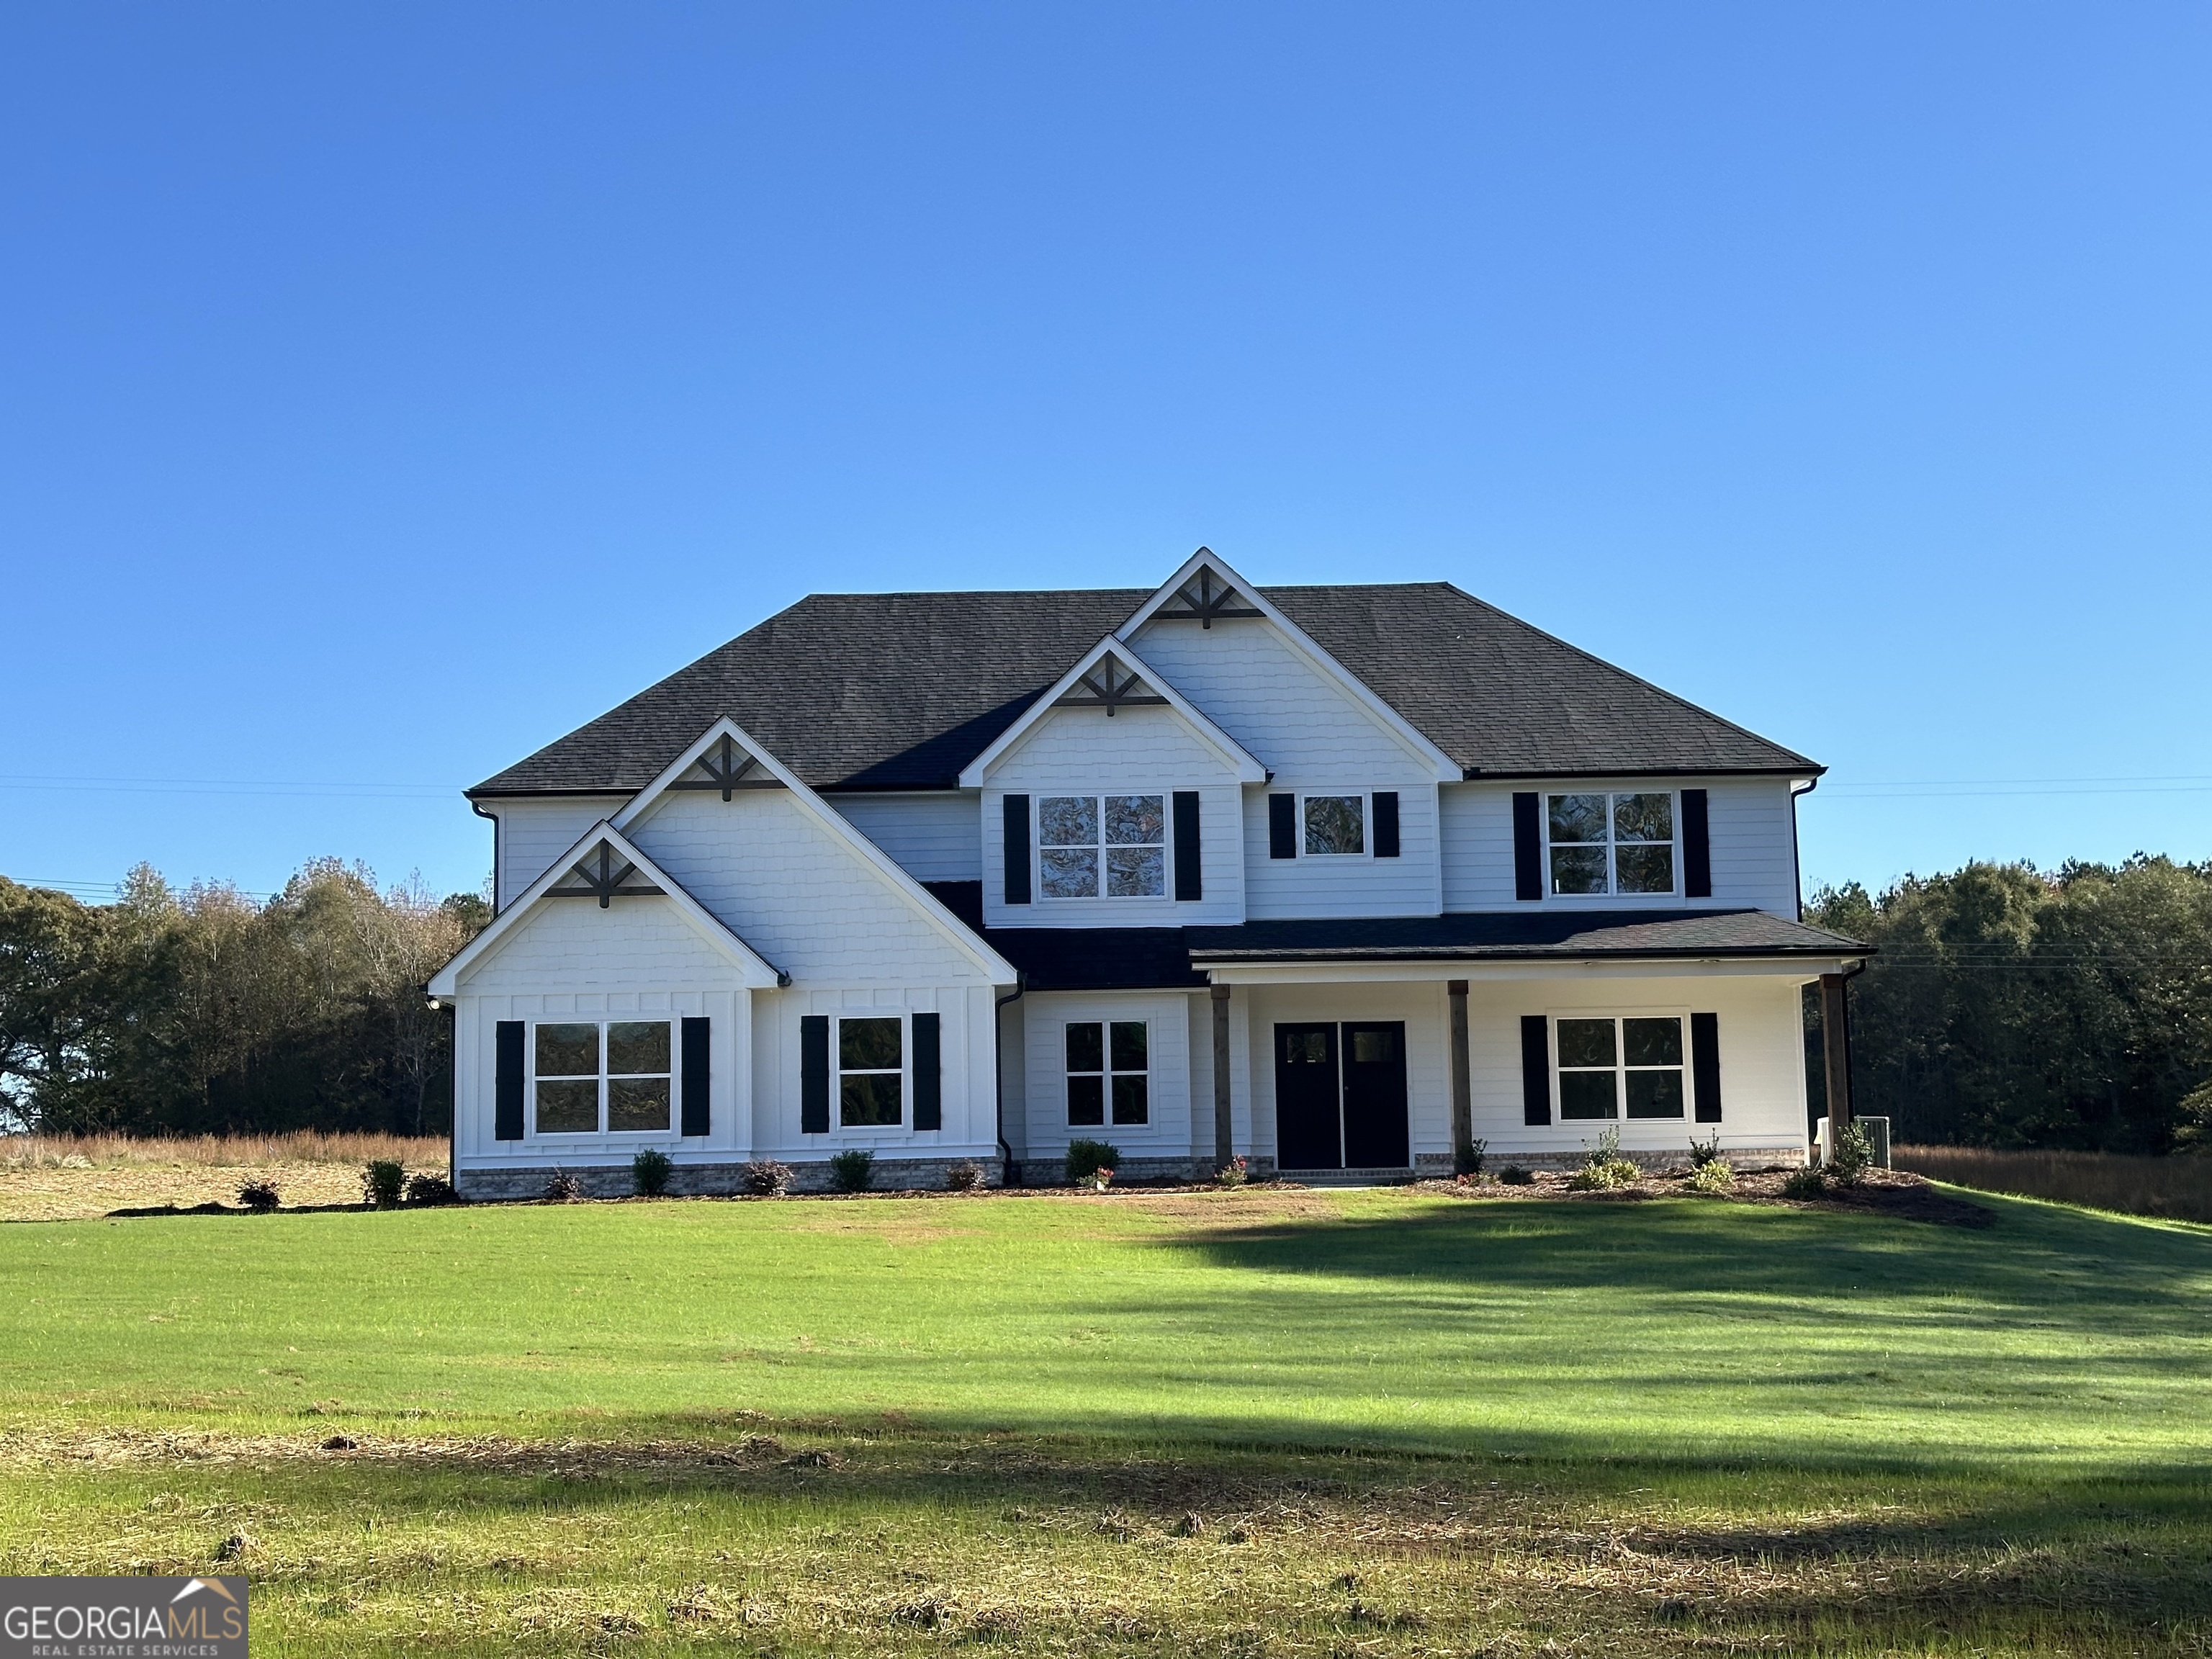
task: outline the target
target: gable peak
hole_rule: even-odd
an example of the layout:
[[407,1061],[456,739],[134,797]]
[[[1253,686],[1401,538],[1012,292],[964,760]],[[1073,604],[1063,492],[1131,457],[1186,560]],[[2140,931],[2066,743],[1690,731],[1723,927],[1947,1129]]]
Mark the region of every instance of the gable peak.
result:
[[1197,566],[1152,613],[1151,621],[1194,621],[1209,630],[1215,620],[1231,617],[1258,618],[1264,615],[1239,588],[1241,579],[1232,580],[1218,563],[1210,550],[1201,546],[1193,558]]
[[783,787],[782,781],[763,766],[759,757],[749,751],[727,731],[708,745],[666,787],[681,791],[718,791],[725,802],[732,799],[734,790]]
[[599,908],[609,908],[614,896],[665,896],[665,890],[650,880],[627,853],[603,834],[568,869],[559,882],[545,890],[545,897],[596,897]]
[[1075,679],[1053,702],[1055,707],[1103,708],[1109,718],[1121,708],[1131,706],[1168,706],[1170,700],[1149,684],[1139,672],[1132,668],[1125,653],[1119,653],[1109,648],[1100,654],[1096,661],[1076,675]]

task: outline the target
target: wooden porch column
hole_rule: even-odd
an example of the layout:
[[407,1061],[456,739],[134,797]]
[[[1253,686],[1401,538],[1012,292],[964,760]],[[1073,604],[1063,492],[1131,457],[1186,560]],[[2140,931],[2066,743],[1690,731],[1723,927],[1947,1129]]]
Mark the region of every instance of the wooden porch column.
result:
[[1851,1120],[1847,975],[1828,974],[1820,976],[1824,1055],[1831,1148],[1837,1145],[1837,1138]]
[[1461,1154],[1472,1146],[1471,1086],[1467,980],[1451,980],[1449,983],[1452,1151],[1456,1171]]
[[1231,1063],[1230,985],[1216,984],[1211,987],[1212,1070],[1216,1170],[1227,1167],[1234,1157]]

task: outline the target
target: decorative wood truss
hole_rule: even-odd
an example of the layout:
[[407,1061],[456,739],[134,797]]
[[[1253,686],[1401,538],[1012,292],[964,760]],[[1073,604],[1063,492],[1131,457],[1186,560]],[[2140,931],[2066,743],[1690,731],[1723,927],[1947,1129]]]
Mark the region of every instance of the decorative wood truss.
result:
[[[645,880],[635,864],[602,840],[594,850],[572,867],[564,880],[577,884],[557,884],[546,890],[545,897],[596,897],[600,908],[607,908],[615,896],[665,896],[665,890]],[[639,878],[635,884],[627,884],[634,876]]]
[[1106,653],[1055,702],[1057,706],[1103,709],[1110,718],[1121,706],[1167,706],[1170,699],[1154,692],[1140,678],[1123,666],[1111,653]]
[[730,736],[725,735],[677,780],[666,786],[672,790],[719,791],[725,803],[732,799],[733,791],[738,788],[776,788],[783,786],[772,775],[759,769],[759,761],[739,747]]
[[1264,613],[1249,605],[1233,587],[1218,581],[1210,567],[1201,566],[1194,578],[1177,591],[1173,599],[1153,612],[1152,621],[1197,621],[1204,629],[1210,629],[1214,619],[1229,617],[1257,618]]

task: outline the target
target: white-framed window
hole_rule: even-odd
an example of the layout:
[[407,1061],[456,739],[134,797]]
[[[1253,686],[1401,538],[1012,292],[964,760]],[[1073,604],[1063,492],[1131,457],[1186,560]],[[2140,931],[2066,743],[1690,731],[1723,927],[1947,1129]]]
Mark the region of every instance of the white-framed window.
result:
[[1671,895],[1676,890],[1676,800],[1671,791],[1557,793],[1546,797],[1548,890],[1552,896]]
[[1554,1043],[1559,1119],[1563,1121],[1634,1120],[1682,1120],[1686,1115],[1686,1022],[1680,1015],[1587,1016],[1559,1016],[1555,1020]]
[[1316,793],[1299,795],[1301,856],[1364,856],[1368,850],[1367,822],[1367,796],[1363,793]]
[[1109,1121],[1116,1125],[1142,1125],[1149,1122],[1149,1030],[1146,1020],[1069,1022],[1065,1028],[1067,1121],[1071,1127],[1099,1127]]
[[904,1023],[902,1015],[840,1016],[836,1020],[836,1043],[840,1125],[843,1127],[898,1127],[904,1120]]
[[537,1135],[665,1133],[672,1127],[672,1022],[665,1019],[539,1022],[533,1030],[534,1126]]
[[1164,793],[1128,794],[1039,796],[1036,804],[1039,890],[1046,899],[1164,897],[1166,892],[1166,796]]

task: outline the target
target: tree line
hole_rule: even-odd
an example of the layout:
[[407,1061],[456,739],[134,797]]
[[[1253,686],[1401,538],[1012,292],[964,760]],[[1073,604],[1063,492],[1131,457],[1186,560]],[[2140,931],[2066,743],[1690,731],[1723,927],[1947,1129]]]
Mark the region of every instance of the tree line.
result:
[[1948,875],[1905,877],[1876,897],[1856,884],[1816,893],[1805,920],[1876,945],[1879,952],[1850,988],[1852,1105],[1858,1114],[1889,1115],[1894,1138],[1927,1142],[2148,1153],[2212,1149],[2212,867],[2140,854],[2116,866],[2076,862],[2047,872],[2026,864],[1972,863]]
[[371,871],[333,859],[310,862],[264,903],[225,884],[177,889],[145,865],[131,872],[112,904],[95,905],[0,878],[0,1128],[57,1133],[219,1133],[318,1129],[443,1133],[451,1121],[452,1012],[429,1009],[423,988],[429,975],[489,921],[490,907],[478,894],[434,896],[416,881],[380,890]]

